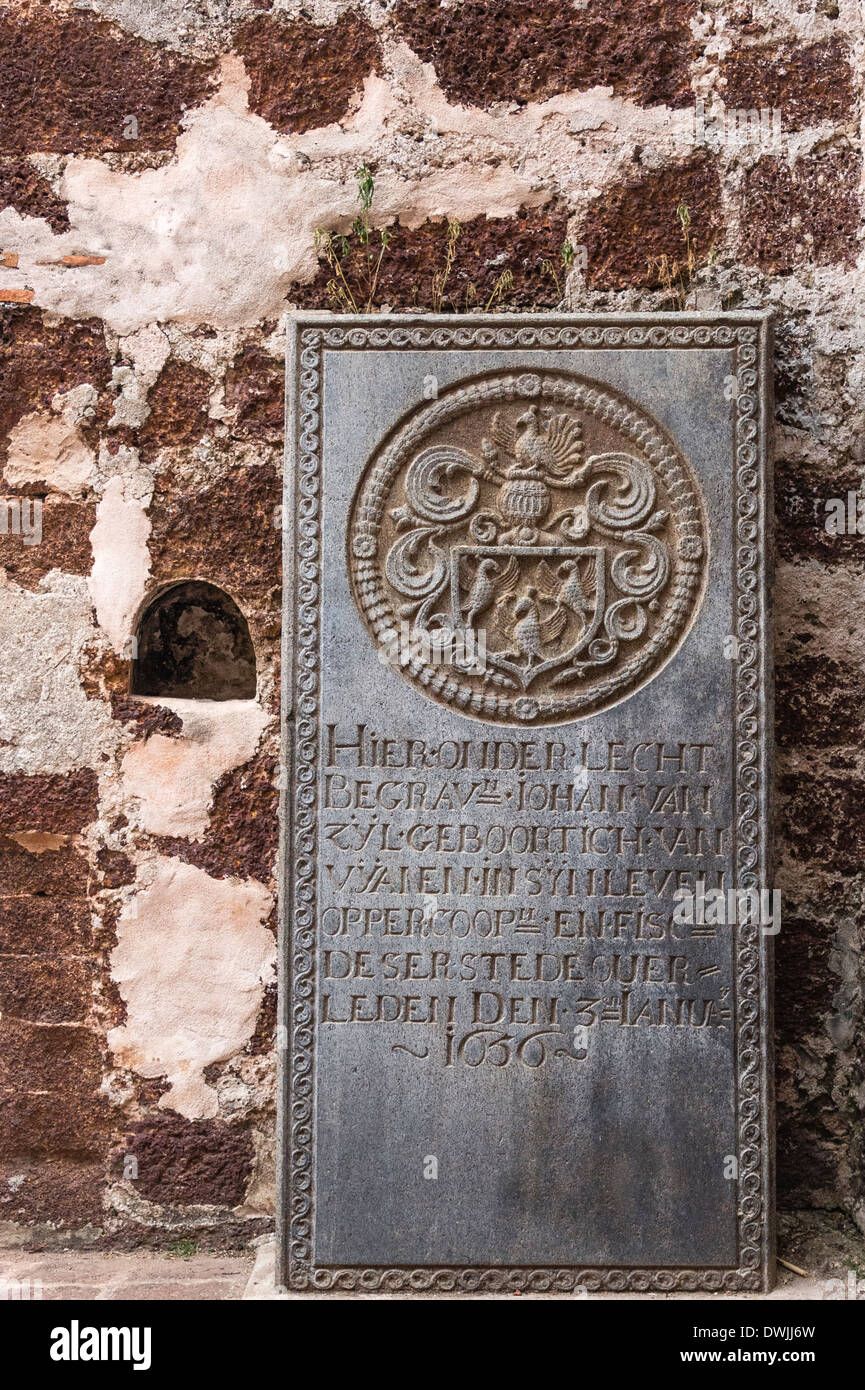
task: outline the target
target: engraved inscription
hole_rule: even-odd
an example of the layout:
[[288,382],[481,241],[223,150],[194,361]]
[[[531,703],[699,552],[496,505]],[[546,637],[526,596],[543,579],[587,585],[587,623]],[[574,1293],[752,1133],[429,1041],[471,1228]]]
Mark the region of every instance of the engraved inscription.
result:
[[[383,648],[393,644],[398,630],[409,630],[411,651],[398,668],[424,693],[478,718],[512,724],[546,724],[582,716],[610,705],[650,679],[687,631],[699,602],[706,550],[704,517],[698,487],[686,463],[644,413],[593,383],[564,375],[526,372],[463,384],[410,416],[395,440],[374,458],[359,485],[353,510],[349,546],[355,595],[369,632]],[[472,636],[446,670],[424,657],[456,634]],[[486,658],[480,670],[475,657],[480,633]]]
[[557,1060],[580,1062],[599,1028],[732,1030],[730,936],[712,919],[676,920],[676,894],[730,888],[730,825],[715,803],[720,751],[711,743],[625,742],[523,737],[430,741],[387,737],[361,724],[327,727],[323,801],[323,893],[319,1022],[323,1028],[388,1028],[393,1052],[439,1067],[541,1067]]

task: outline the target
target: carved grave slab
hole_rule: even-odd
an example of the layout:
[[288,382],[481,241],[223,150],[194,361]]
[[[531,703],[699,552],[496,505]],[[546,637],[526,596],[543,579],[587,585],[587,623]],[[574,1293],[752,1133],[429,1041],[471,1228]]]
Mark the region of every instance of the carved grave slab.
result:
[[769,323],[761,314],[614,317],[298,318],[290,327],[286,489],[283,974],[282,1269],[290,1288],[345,1291],[766,1289],[772,1281],[771,919],[763,914],[772,888],[769,828],[771,699],[768,566],[771,489],[766,450]]

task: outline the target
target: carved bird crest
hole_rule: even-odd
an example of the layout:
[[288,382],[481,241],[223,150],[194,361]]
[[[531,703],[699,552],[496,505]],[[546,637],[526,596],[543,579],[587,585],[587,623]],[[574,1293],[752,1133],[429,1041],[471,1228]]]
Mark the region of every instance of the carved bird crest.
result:
[[[577,481],[582,473],[584,448],[581,423],[565,413],[555,414],[549,408],[542,413],[536,404],[532,404],[512,425],[496,413],[490,425],[491,440],[516,461],[504,469],[507,477],[534,475],[556,485],[569,487]],[[484,440],[485,454],[490,461],[497,452],[489,440]]]
[[510,556],[506,562],[501,562],[492,557],[484,557],[479,562],[467,597],[464,601],[465,623],[467,628],[472,628],[480,615],[487,609],[494,599],[500,601],[515,591],[520,575],[520,567],[516,557]]
[[558,565],[554,571],[544,560],[539,564],[538,571],[541,583],[558,605],[562,605],[581,617],[594,612],[595,605],[594,599],[587,594],[579,563],[576,559],[569,559]]
[[[529,662],[543,660],[546,648],[560,636],[567,624],[567,610],[548,595],[542,594],[534,587],[529,587],[516,601],[513,612],[515,621],[512,630],[514,649],[504,655],[512,659],[527,658]],[[555,604],[553,612],[545,617],[542,612],[542,604]]]

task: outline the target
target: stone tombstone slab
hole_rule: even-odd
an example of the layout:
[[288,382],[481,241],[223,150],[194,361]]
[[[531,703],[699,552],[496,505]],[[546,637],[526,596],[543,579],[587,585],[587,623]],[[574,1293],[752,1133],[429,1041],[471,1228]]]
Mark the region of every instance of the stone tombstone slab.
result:
[[739,1290],[769,1288],[773,1275],[770,949],[773,932],[769,830],[771,697],[769,612],[768,319],[757,313],[719,315],[299,318],[290,327],[286,496],[286,757],[283,966],[282,1270],[289,1288],[338,1291]]

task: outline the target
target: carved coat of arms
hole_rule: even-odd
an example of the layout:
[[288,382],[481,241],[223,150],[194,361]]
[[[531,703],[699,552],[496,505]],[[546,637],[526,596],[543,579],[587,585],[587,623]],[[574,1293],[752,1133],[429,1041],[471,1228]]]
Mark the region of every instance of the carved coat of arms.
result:
[[561,373],[486,376],[455,387],[415,412],[368,465],[353,501],[349,550],[355,597],[368,630],[379,645],[402,633],[410,639],[397,666],[429,697],[493,722],[539,724],[577,718],[613,703],[643,683],[663,664],[694,618],[703,582],[705,522],[698,486],[685,460],[655,422],[632,403],[593,382]]

